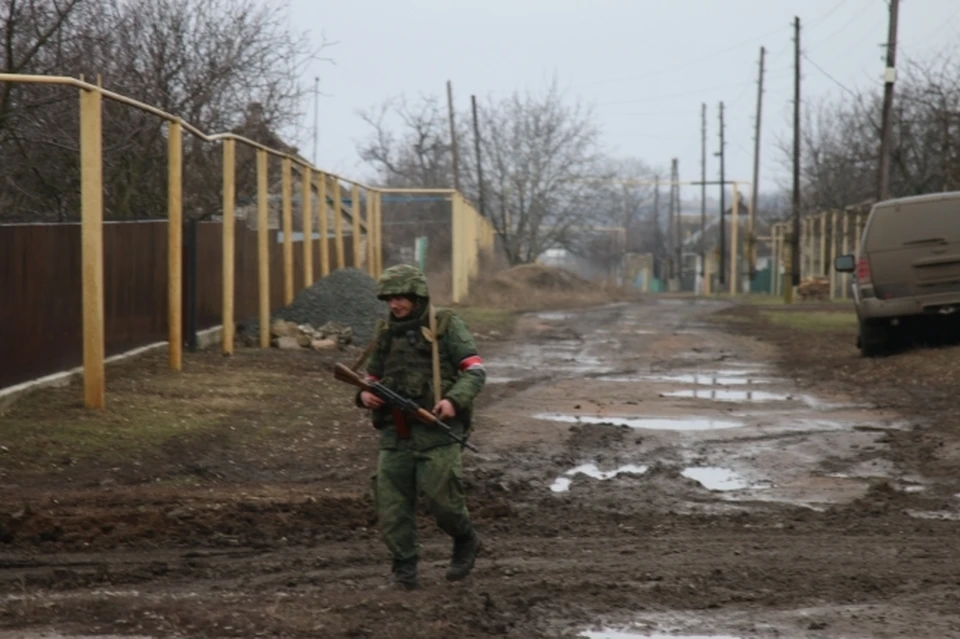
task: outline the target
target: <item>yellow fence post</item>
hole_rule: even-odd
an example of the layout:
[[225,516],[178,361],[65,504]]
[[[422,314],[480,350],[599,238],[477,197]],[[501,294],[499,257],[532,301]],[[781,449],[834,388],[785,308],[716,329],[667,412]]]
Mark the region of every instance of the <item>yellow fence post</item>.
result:
[[[849,253],[849,229],[850,223],[849,216],[846,212],[843,214],[842,229],[842,254],[846,254]],[[842,288],[841,295],[842,299],[847,299],[849,286],[849,273],[844,273],[841,278],[841,284]]]
[[353,266],[359,270],[362,264],[361,239],[360,234],[361,230],[360,209],[361,211],[360,200],[360,193],[359,184],[353,183],[351,191],[351,210],[352,226]]
[[460,303],[463,297],[461,273],[462,269],[462,252],[463,220],[460,214],[459,197],[459,193],[454,193],[451,197],[451,207],[452,259],[452,301],[455,303]]
[[781,260],[779,241],[779,225],[773,224],[771,227],[771,251],[772,255],[771,272],[771,294],[777,297],[779,290],[780,266],[780,258]]
[[833,267],[836,258],[837,240],[837,211],[831,212],[831,226],[829,254],[830,260],[830,267],[828,271],[830,281],[829,292],[831,301],[836,298],[836,279]]
[[223,355],[232,355],[234,351],[234,331],[235,254],[235,139],[224,139],[223,152],[223,212],[222,235],[222,320],[221,351]]
[[104,335],[103,212],[102,151],[102,93],[98,90],[82,90],[80,92],[80,150],[81,172],[81,236],[82,270],[84,388],[85,406],[89,408],[105,408],[104,354],[105,350]]
[[809,237],[808,218],[801,219],[800,232],[800,279],[801,281],[809,275],[809,266],[808,261],[810,256],[808,251]]
[[738,218],[739,206],[738,186],[736,182],[732,182],[732,214],[730,238],[730,258],[729,273],[730,287],[729,291],[731,295],[737,295],[738,253],[738,238],[739,222]]
[[313,205],[312,200],[312,169],[308,166],[303,166],[301,176],[301,206],[303,241],[304,281],[304,287],[311,287],[314,277],[312,245],[312,235],[313,231],[312,222]]
[[782,238],[783,240],[783,246],[782,250],[784,258],[784,267],[785,273],[782,284],[784,304],[793,304],[793,286],[792,282],[793,276],[793,230],[787,231],[785,227]]
[[292,160],[286,156],[282,160],[282,215],[283,237],[283,266],[284,306],[292,303],[294,295],[293,251],[292,236],[293,229],[292,218]]
[[183,218],[182,213],[182,125],[178,119],[169,123],[168,134],[168,332],[169,366],[172,370],[182,370],[182,231]]
[[827,226],[827,212],[820,213],[820,239],[819,262],[819,271],[818,275],[821,277],[830,272],[828,267],[826,264],[826,248]]
[[268,216],[268,159],[266,151],[257,148],[256,155],[257,159],[258,227],[259,323],[260,348],[270,348],[270,290],[269,267]]
[[366,189],[365,194],[366,223],[367,253],[367,273],[372,277],[376,277],[375,270],[375,243],[374,239],[375,217],[375,196],[371,189]]
[[377,191],[375,201],[375,236],[376,248],[375,252],[376,270],[377,278],[383,272],[382,240],[382,233],[383,229],[382,222],[382,193]]
[[337,268],[341,269],[345,267],[345,256],[343,232],[342,205],[341,185],[338,177],[334,176],[333,183],[333,194],[332,192],[335,234],[335,242],[336,260]]
[[321,277],[326,277],[330,271],[329,238],[329,211],[327,203],[327,174],[320,172],[318,176],[319,223],[320,249]]
[[813,216],[807,218],[808,228],[807,227],[808,237],[807,247],[808,257],[808,277],[816,277],[817,259],[816,246],[816,218]]
[[780,271],[783,270],[783,224],[778,224],[774,227],[776,230],[777,256],[777,271],[773,279],[776,281],[776,295],[783,295],[783,276]]

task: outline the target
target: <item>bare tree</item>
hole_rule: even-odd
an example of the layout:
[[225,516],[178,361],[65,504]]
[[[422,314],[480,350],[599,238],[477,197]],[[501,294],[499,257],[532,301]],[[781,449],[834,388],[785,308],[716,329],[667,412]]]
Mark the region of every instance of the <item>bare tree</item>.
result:
[[481,117],[484,139],[482,145],[485,160],[484,173],[487,184],[488,216],[501,240],[508,259],[512,264],[532,262],[548,248],[573,246],[583,229],[594,225],[600,216],[593,196],[596,190],[594,179],[601,177],[599,135],[590,111],[578,102],[568,104],[554,83],[541,95],[517,93],[503,100],[488,100]]
[[[358,145],[358,152],[362,160],[372,164],[377,171],[379,179],[387,186],[433,188],[452,188],[452,162],[447,111],[436,96],[423,96],[412,104],[404,97],[388,99],[378,106],[358,114],[372,129],[371,135]],[[459,137],[467,134],[464,130],[458,132]]]
[[[903,69],[893,113],[890,186],[892,197],[903,196],[960,188],[960,62],[955,51],[942,53],[927,60],[908,60]],[[881,96],[879,89],[868,93],[849,92],[844,96],[809,105],[805,108],[803,129],[802,200],[804,208],[813,211],[842,208],[870,201],[876,194],[880,129]],[[781,142],[782,157],[786,166],[790,166],[790,146]]]
[[[8,17],[0,26],[0,41],[15,43],[16,55],[6,55],[5,66],[22,72],[103,78],[104,86],[175,114],[206,131],[230,130],[242,126],[250,104],[258,104],[261,122],[270,130],[292,130],[298,123],[303,90],[298,81],[304,65],[319,56],[324,44],[312,45],[306,34],[292,31],[281,5],[253,0],[0,0],[0,9]],[[0,85],[0,163],[14,168],[0,185],[0,219],[49,219],[55,210],[61,220],[76,217],[78,192],[76,95],[59,87],[6,84]],[[115,218],[164,216],[166,207],[166,126],[157,118],[122,105],[107,103],[104,109],[104,174],[106,215]],[[209,184],[219,182],[219,149],[188,136],[184,140],[185,214],[204,217],[219,209],[219,189],[211,189]]]
[[[480,121],[486,212],[511,263],[531,262],[550,247],[573,247],[585,228],[607,219],[594,197],[599,170],[598,133],[589,111],[578,103],[567,104],[554,83],[543,95],[517,93],[507,99],[489,99],[480,108]],[[370,136],[358,144],[359,156],[372,165],[384,185],[412,187],[452,187],[452,167],[448,118],[441,98],[424,95],[415,102],[396,98],[358,115],[372,127]],[[475,202],[480,194],[474,154],[460,153],[462,184],[467,195]],[[459,117],[458,139],[472,141],[473,132],[463,124],[471,121],[467,113]]]

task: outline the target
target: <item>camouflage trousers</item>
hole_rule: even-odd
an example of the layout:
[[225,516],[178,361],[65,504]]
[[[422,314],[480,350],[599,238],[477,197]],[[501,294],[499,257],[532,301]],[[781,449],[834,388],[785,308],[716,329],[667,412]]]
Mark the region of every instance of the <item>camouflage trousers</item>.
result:
[[382,449],[379,454],[374,487],[374,495],[379,527],[383,538],[394,559],[401,561],[418,557],[416,517],[417,500],[420,495],[440,528],[453,538],[471,534],[473,529],[467,508],[463,486],[461,451],[459,445],[445,445],[422,451],[410,450],[402,440],[397,449]]

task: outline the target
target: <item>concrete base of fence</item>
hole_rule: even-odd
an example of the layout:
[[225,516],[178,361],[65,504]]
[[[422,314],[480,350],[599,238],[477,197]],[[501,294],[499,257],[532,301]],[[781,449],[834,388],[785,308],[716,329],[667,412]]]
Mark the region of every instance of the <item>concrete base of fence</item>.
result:
[[[56,373],[0,390],[0,415],[14,404],[16,400],[31,392],[45,388],[54,388],[67,386],[75,380],[82,379],[83,371],[82,366],[66,371]],[[151,344],[109,357],[104,362],[108,364],[131,359],[141,355],[168,347],[168,341],[164,341]],[[203,349],[220,343],[222,336],[222,326],[217,326],[197,332],[198,340],[198,348]]]

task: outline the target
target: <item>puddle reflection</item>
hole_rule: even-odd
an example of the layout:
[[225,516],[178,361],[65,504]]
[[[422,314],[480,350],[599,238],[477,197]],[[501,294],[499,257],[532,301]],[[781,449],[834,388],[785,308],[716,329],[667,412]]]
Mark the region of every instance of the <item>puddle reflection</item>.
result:
[[686,469],[682,473],[683,476],[694,480],[698,482],[706,488],[710,490],[723,491],[729,491],[738,490],[750,487],[749,482],[740,475],[729,469],[718,467],[691,467]]
[[725,372],[714,374],[687,374],[665,375],[652,375],[643,377],[643,381],[647,381],[694,384],[706,386],[724,386],[766,384],[771,383],[772,379],[764,378],[755,378],[735,371]]
[[539,413],[532,416],[537,419],[569,423],[578,423],[604,425],[625,426],[637,429],[644,429],[686,431],[709,430],[737,428],[744,426],[743,422],[711,419],[702,417],[674,418],[640,418],[583,416],[549,413]]
[[709,389],[689,389],[662,393],[663,397],[706,399],[733,402],[746,402],[785,401],[791,398],[786,394],[761,391],[725,390]]
[[632,632],[612,630],[603,630],[583,632],[580,636],[585,639],[739,639],[729,635],[707,635],[645,634]]
[[598,480],[604,480],[612,478],[624,473],[643,474],[648,470],[648,466],[630,464],[623,466],[611,471],[601,471],[597,465],[592,463],[588,463],[576,467],[565,473],[554,481],[550,488],[554,492],[564,492],[568,490],[572,482],[573,477],[578,474],[582,474]]

